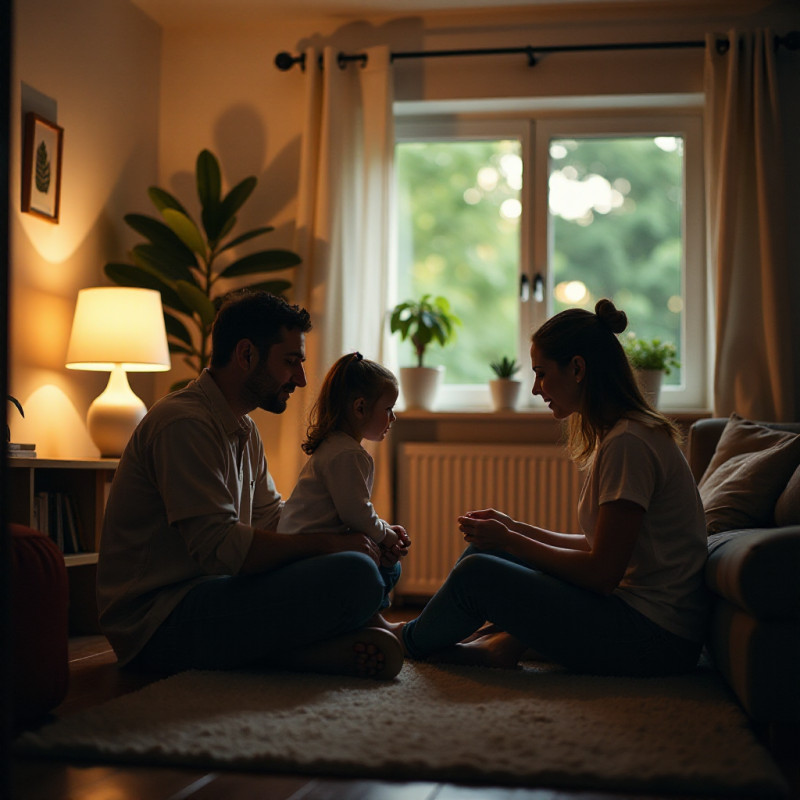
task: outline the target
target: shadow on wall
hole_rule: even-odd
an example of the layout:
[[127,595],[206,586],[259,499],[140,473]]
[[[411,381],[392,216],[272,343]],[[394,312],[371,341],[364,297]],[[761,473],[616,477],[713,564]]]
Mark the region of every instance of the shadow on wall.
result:
[[[265,166],[267,159],[267,138],[262,117],[250,106],[241,104],[232,106],[222,113],[215,125],[213,151],[219,160],[223,179],[223,193],[251,174],[255,175],[258,182],[249,200],[240,213],[234,233],[239,229],[245,230],[269,224],[296,198],[299,178],[295,167],[300,161],[301,137],[295,137]],[[186,206],[190,214],[199,222],[199,204],[193,164],[192,169],[176,172],[168,180],[169,188]],[[269,242],[264,243],[263,247],[292,247],[293,223],[287,223],[276,228],[269,236]],[[151,206],[145,213],[154,215],[156,210]],[[288,173],[284,165],[292,165]]]

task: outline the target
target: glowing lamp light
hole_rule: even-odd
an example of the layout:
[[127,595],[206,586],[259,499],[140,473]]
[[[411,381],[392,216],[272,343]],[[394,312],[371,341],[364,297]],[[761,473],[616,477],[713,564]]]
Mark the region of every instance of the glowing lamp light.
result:
[[167,371],[171,368],[160,294],[155,290],[121,287],[97,287],[79,290],[65,365],[70,369],[111,372],[106,389],[92,403],[87,414],[87,425],[91,437],[104,457],[115,457],[121,454],[135,428],[146,413],[146,407],[128,384],[127,372],[148,372]]

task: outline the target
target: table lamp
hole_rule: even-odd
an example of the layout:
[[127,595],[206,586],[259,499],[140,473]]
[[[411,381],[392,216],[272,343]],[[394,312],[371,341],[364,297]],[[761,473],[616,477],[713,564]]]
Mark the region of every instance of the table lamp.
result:
[[147,411],[144,402],[132,392],[126,372],[168,371],[171,367],[160,293],[154,290],[122,287],[97,287],[79,290],[66,361],[66,368],[94,371],[111,371],[107,387],[91,404],[86,418],[90,436],[104,457],[120,456],[134,430]]

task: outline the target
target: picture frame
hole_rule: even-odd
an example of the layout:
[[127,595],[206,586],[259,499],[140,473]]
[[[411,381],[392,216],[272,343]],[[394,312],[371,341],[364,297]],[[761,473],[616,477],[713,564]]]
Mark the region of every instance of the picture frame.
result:
[[23,153],[22,188],[22,211],[35,215],[54,224],[59,222],[61,199],[61,185],[63,138],[63,128],[33,112],[28,112],[25,118],[25,139]]

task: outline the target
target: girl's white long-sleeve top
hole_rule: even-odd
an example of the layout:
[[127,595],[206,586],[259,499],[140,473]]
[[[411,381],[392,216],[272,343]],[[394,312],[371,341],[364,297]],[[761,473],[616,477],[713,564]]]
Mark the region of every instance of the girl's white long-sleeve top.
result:
[[324,532],[363,532],[378,544],[384,539],[391,526],[377,515],[371,501],[374,476],[374,461],[368,452],[352,437],[342,432],[335,432],[328,436],[309,458],[301,471],[296,486],[282,509],[278,531],[285,533]]

